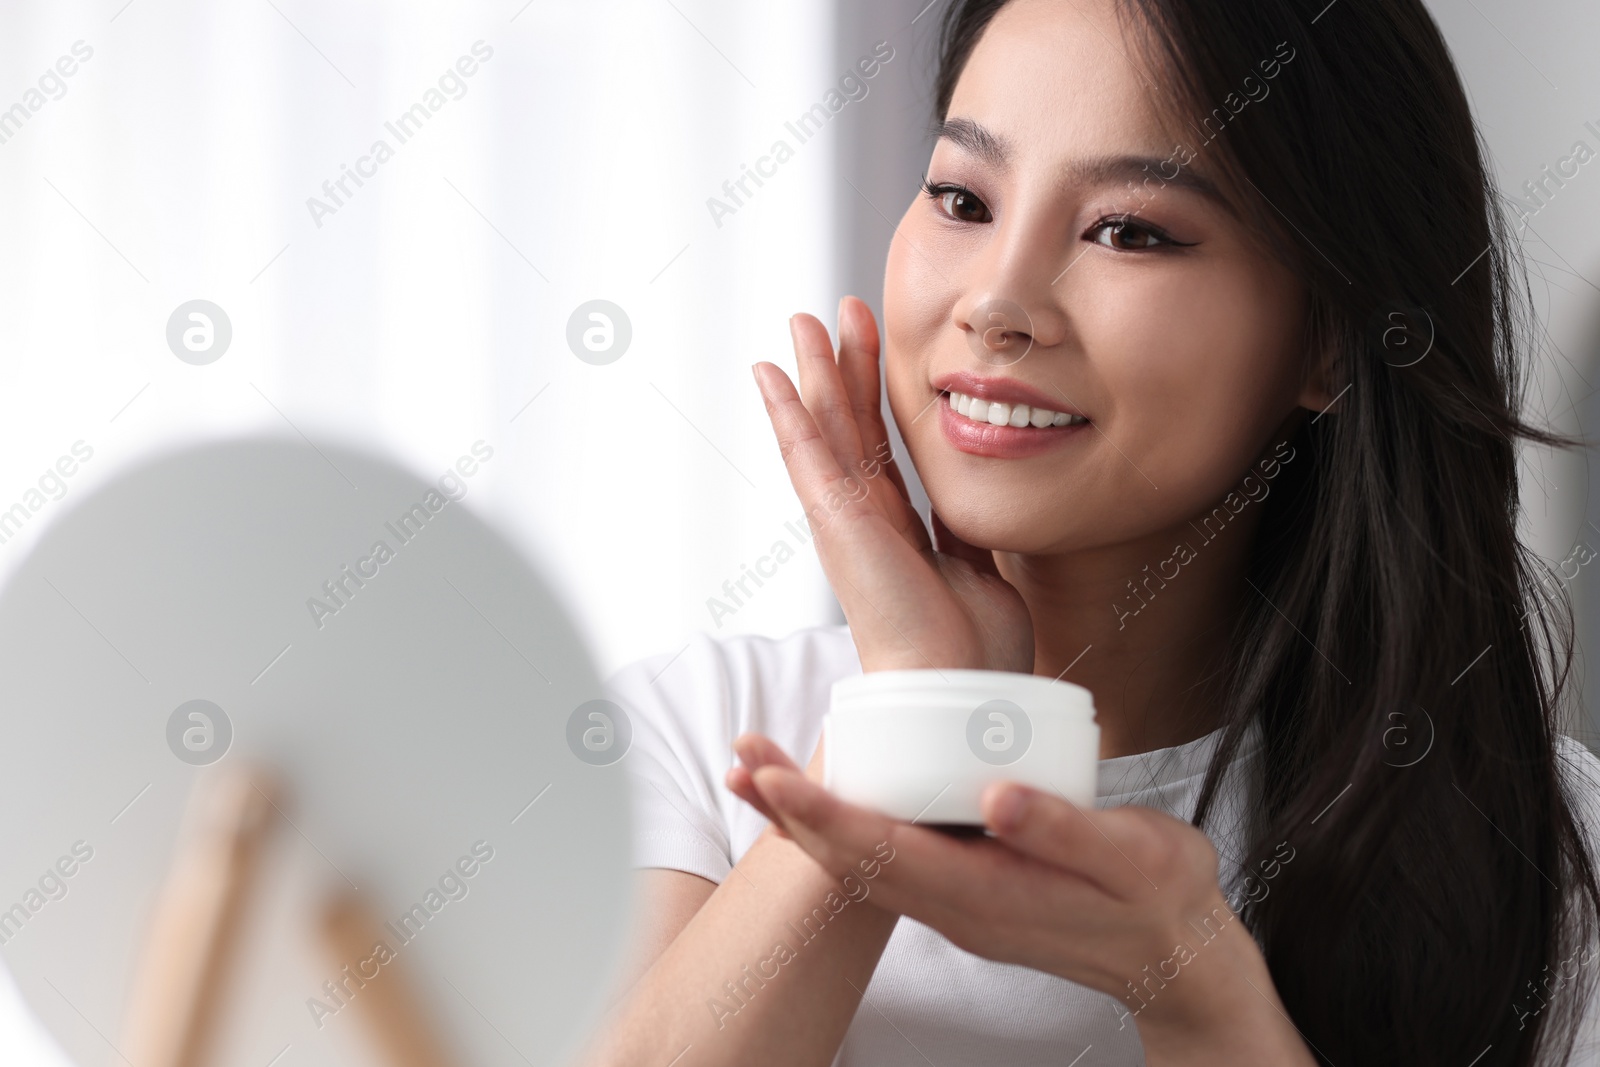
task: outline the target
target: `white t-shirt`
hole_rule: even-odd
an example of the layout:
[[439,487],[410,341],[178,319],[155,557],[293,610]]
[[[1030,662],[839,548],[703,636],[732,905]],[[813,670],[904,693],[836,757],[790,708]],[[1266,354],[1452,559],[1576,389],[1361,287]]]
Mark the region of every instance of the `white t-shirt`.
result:
[[71,1062],[22,997],[8,969],[0,962],[0,1062],[11,1067],[72,1067]]
[[[782,638],[696,635],[680,654],[662,653],[627,665],[606,679],[607,695],[624,709],[632,726],[632,744],[624,758],[634,783],[634,867],[680,869],[720,883],[765,827],[765,818],[723,786],[725,772],[736,762],[731,742],[744,731],[765,733],[801,766],[809,760],[821,733],[833,681],[862,671],[847,625],[805,628]],[[1033,969],[988,960],[961,950],[924,924],[903,916],[896,926],[838,1053],[834,1067],[908,1067],[980,1065],[987,1067],[1143,1067],[1144,1058],[1135,1020],[1115,997]],[[1174,747],[1099,761],[1097,808],[1139,803],[1189,820],[1220,731]],[[1261,741],[1253,725],[1222,783],[1206,828],[1219,853],[1222,888],[1230,900],[1242,901],[1244,817],[1257,786],[1254,759]],[[1600,826],[1600,761],[1581,744],[1563,735],[1560,740],[1569,767],[1577,772],[1591,817]],[[1589,1025],[1600,1029],[1600,1006],[1591,1005]]]

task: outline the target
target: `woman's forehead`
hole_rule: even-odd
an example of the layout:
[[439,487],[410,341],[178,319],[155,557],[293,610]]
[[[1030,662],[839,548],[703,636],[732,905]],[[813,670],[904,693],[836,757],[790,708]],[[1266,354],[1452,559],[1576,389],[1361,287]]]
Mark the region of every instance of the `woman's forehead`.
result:
[[997,13],[978,40],[956,84],[947,114],[977,122],[1000,142],[1018,149],[1011,155],[1169,155],[1179,122],[1152,97],[1149,74],[1143,70],[1133,40],[1126,39],[1113,0],[1084,0],[1067,5],[1039,0],[1012,0]]

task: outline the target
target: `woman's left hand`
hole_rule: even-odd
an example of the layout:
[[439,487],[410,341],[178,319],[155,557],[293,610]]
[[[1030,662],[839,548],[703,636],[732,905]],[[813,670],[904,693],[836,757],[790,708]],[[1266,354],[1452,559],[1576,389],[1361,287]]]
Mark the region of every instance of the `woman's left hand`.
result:
[[981,801],[985,822],[994,836],[955,836],[847,804],[802,774],[767,738],[747,733],[734,746],[744,765],[728,772],[728,785],[836,877],[864,880],[876,906],[921,921],[967,952],[1053,974],[1118,998],[1125,1023],[1136,1022],[1149,1064],[1317,1065],[1276,994],[1265,959],[1219,889],[1216,849],[1200,829],[1152,808],[1133,806],[1104,810],[1081,808],[1056,795],[1006,781],[988,786]]

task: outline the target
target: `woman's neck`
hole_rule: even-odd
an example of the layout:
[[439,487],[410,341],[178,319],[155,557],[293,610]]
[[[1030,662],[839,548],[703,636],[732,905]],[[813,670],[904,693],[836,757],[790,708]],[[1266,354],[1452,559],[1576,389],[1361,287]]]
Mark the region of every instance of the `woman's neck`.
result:
[[1248,501],[1225,521],[1184,523],[1136,542],[1068,554],[1034,555],[994,552],[1001,575],[1019,590],[1031,613],[1035,644],[1034,673],[1082,685],[1094,694],[1102,759],[1178,745],[1209,733],[1220,724],[1222,668],[1235,615],[1246,599],[1259,596],[1246,581],[1246,565],[1264,504]]

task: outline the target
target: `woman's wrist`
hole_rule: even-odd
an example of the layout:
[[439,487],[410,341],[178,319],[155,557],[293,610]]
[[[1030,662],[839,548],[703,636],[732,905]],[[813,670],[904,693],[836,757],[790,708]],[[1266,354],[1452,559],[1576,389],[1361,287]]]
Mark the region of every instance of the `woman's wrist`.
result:
[[1213,1065],[1232,1067],[1317,1067],[1317,1062],[1281,1002],[1263,954],[1249,932],[1218,892],[1217,907],[1205,916],[1178,952],[1145,971],[1158,976],[1158,985],[1145,976],[1137,991],[1124,995],[1126,1009],[1135,1017],[1149,1067],[1197,1067]]

